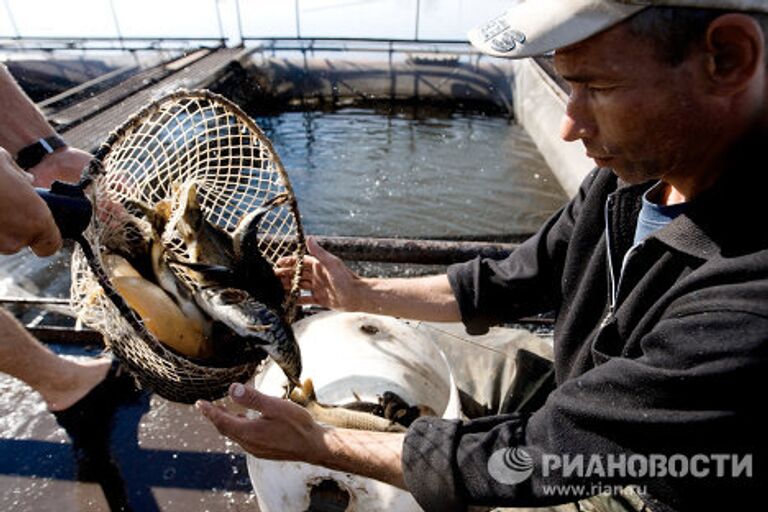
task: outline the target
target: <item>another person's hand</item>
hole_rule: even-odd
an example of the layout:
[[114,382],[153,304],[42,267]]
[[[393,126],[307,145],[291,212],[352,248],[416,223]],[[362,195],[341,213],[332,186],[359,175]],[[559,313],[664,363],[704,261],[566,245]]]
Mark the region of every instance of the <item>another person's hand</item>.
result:
[[45,202],[37,195],[32,185],[32,176],[19,168],[5,149],[0,148],[0,254],[13,254],[28,245],[37,256],[47,256],[56,252],[61,246],[62,242],[60,234],[52,215]]
[[[298,304],[315,304],[331,309],[345,311],[357,310],[359,306],[358,288],[361,283],[360,278],[347,267],[342,260],[323,249],[311,236],[307,241],[307,245],[309,253],[304,259],[304,265],[300,283],[301,289],[309,291],[310,295],[301,295],[298,300]],[[286,290],[290,289],[295,257],[285,257],[278,260],[276,272]]]
[[92,159],[92,155],[82,150],[70,147],[65,147],[54,152],[48,155],[37,165],[28,170],[34,177],[34,186],[45,188],[49,188],[52,183],[57,180],[72,183],[78,182],[84,169]]
[[219,406],[206,401],[198,401],[196,405],[206,418],[211,421],[220,433],[236,442],[246,451],[257,457],[275,460],[298,460],[311,463],[317,463],[322,460],[325,452],[323,438],[326,429],[316,423],[305,409],[289,400],[269,396],[241,384],[232,384],[229,395],[237,404],[260,412],[259,417],[250,419],[241,414],[235,414]]

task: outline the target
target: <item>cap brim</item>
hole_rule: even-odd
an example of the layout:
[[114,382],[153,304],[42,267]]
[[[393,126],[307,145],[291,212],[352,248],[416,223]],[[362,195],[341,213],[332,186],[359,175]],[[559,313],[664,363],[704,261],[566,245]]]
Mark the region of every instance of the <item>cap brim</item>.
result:
[[502,15],[470,31],[468,37],[471,43],[482,52],[493,56],[509,58],[520,58],[542,55],[579,42],[607,29],[647,7],[640,5],[630,5],[602,0],[527,0],[518,4]]

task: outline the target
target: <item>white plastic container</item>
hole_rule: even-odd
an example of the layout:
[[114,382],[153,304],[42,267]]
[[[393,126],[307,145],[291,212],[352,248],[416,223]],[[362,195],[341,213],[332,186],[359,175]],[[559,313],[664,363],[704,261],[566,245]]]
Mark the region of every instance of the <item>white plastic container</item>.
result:
[[[409,403],[427,405],[444,418],[459,419],[461,412],[458,394],[449,365],[444,355],[428,335],[397,319],[366,314],[326,312],[296,322],[294,329],[302,352],[303,368],[302,379],[313,379],[319,402],[331,404],[339,404],[355,401],[355,393],[361,400],[374,402],[386,391],[394,391]],[[249,455],[247,459],[250,476],[261,512],[302,512],[308,510],[311,500],[324,495],[327,501],[349,505],[340,509],[350,512],[418,511],[422,510],[409,493],[378,481],[303,463],[259,459]],[[255,386],[265,393],[281,396],[286,379],[277,365],[271,364],[256,377]]]

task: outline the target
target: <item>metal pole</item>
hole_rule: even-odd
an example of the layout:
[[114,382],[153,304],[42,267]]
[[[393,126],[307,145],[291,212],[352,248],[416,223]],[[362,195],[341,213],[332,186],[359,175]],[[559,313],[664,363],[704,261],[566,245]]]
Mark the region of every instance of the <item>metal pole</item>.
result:
[[469,242],[456,241],[353,237],[329,236],[314,236],[315,240],[323,247],[343,259],[357,261],[444,265],[471,260],[478,255],[493,258],[504,258],[520,245],[516,243]]
[[17,25],[11,8],[8,0],[4,0],[4,4],[7,12],[8,18],[13,28],[16,38],[20,40],[21,36]]
[[420,0],[416,0],[416,6],[415,27],[415,33],[414,40],[419,40],[419,36],[420,14]]
[[300,20],[299,0],[295,0],[295,12],[296,30],[297,38],[301,39]]
[[240,44],[243,44],[243,33],[241,13],[239,0],[235,0],[236,12],[238,31],[240,40]]
[[220,36],[223,45],[224,43],[225,38],[224,34],[221,14],[220,9],[220,0],[213,0],[215,6],[218,24]]
[[119,24],[118,19],[114,5],[114,0],[109,1],[110,8],[118,37],[122,49],[125,50],[125,47],[122,33]]

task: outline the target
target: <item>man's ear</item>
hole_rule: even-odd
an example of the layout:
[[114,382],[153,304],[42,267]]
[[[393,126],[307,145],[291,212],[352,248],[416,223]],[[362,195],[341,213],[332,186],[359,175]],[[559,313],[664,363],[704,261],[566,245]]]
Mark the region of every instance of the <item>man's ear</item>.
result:
[[720,16],[711,22],[706,32],[705,49],[707,57],[707,72],[713,88],[723,94],[728,94],[742,90],[748,87],[750,83],[761,67],[766,65],[764,55],[766,50],[762,31],[760,26],[756,20],[748,15],[734,13]]

